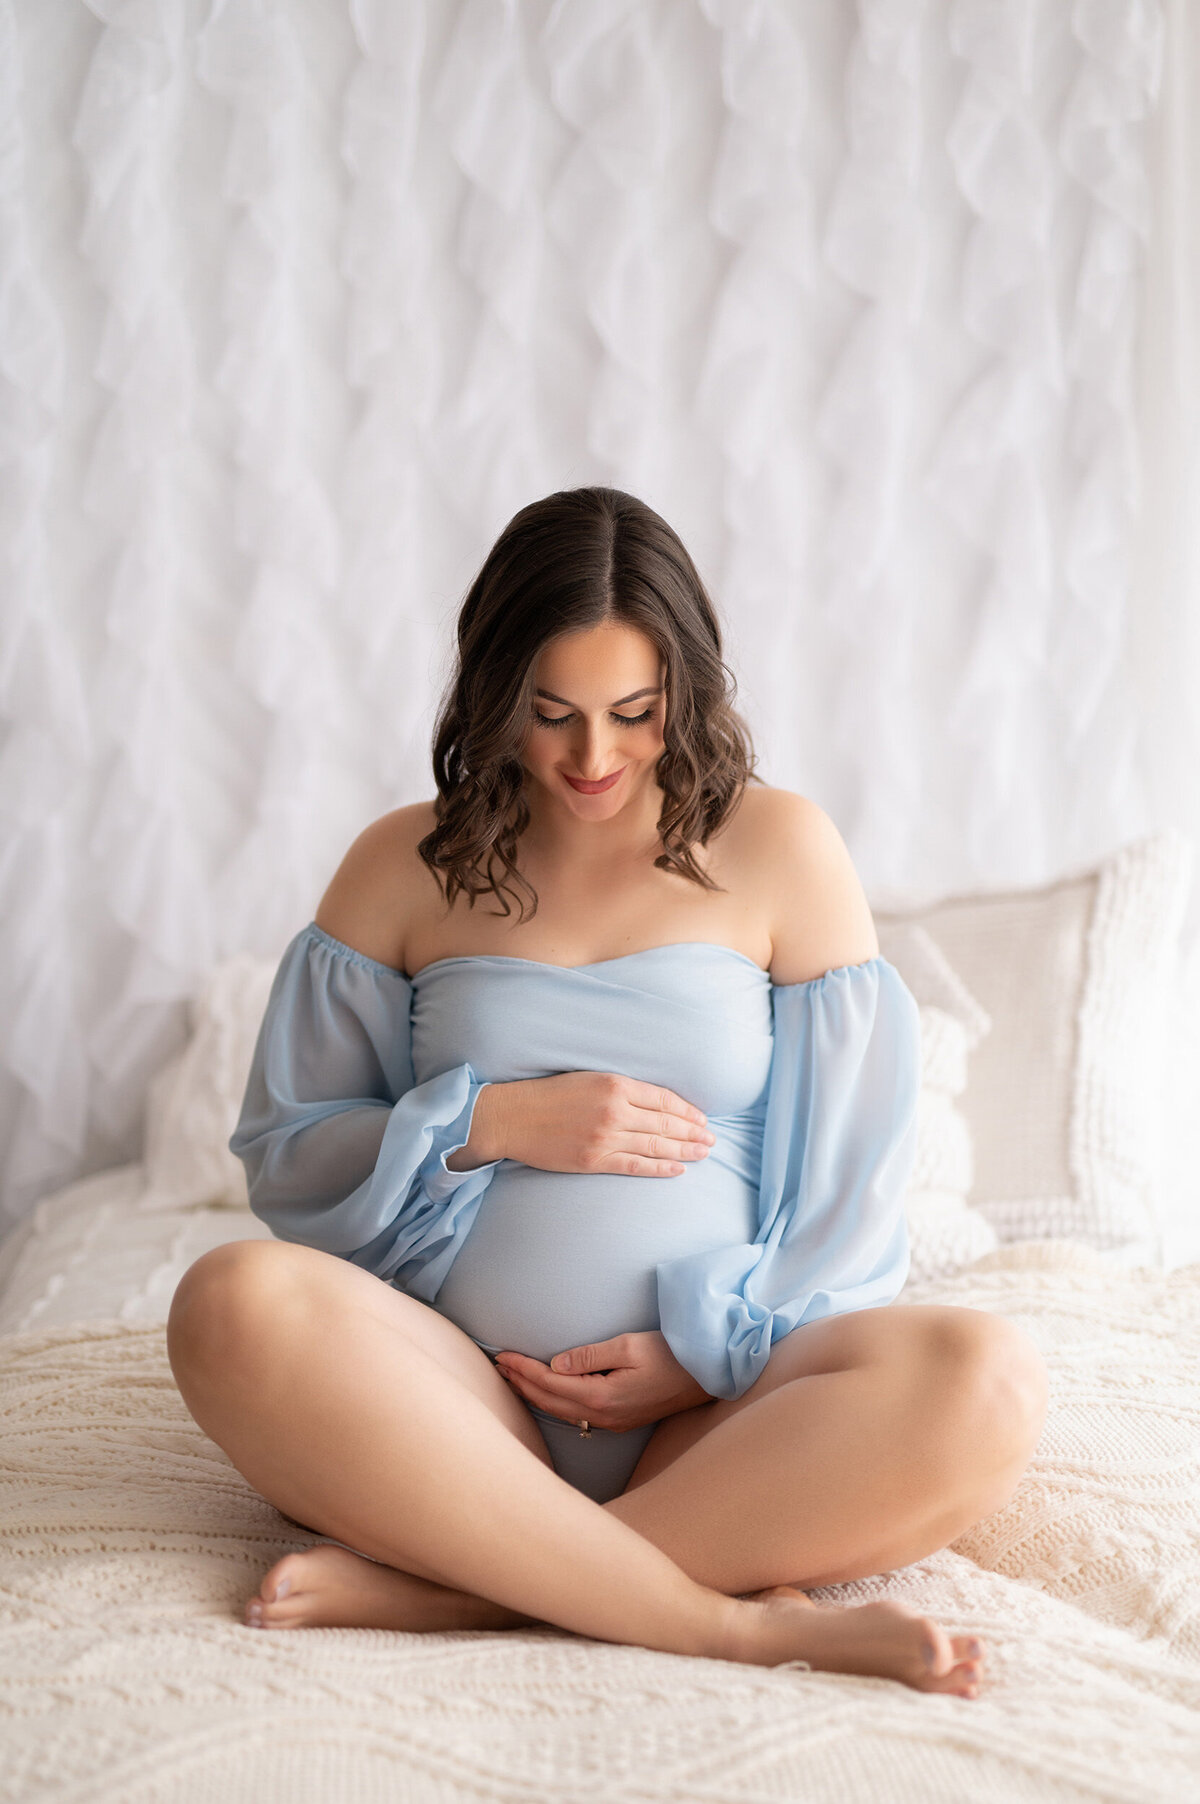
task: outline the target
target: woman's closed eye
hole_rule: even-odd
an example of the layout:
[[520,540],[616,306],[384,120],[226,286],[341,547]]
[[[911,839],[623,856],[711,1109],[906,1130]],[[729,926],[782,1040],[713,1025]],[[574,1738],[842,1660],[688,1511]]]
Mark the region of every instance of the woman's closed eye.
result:
[[[635,717],[627,717],[612,713],[611,718],[623,725],[634,727],[647,723],[654,716],[654,709],[652,708]],[[559,717],[548,717],[534,709],[534,719],[537,724],[547,727],[556,727],[565,725],[575,717],[571,714]]]

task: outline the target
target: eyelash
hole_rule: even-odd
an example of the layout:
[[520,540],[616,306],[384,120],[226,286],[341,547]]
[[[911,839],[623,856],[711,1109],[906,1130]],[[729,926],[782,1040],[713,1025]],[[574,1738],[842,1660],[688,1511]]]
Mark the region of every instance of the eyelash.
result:
[[[652,707],[637,717],[623,717],[615,714],[611,717],[620,724],[629,727],[635,727],[646,723],[652,718],[654,711]],[[543,716],[540,711],[534,710],[534,721],[545,727],[557,727],[562,726],[572,719],[572,715],[554,718]]]

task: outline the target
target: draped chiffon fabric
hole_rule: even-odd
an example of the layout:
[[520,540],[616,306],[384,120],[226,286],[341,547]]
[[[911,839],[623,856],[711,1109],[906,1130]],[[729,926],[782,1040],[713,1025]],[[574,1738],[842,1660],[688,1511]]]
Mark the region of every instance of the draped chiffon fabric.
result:
[[[494,954],[441,958],[409,977],[341,943],[312,921],[286,947],[270,993],[231,1150],[244,1161],[252,1210],[280,1238],[340,1255],[440,1310],[491,1354],[505,1348],[548,1361],[556,1351],[630,1331],[659,1328],[679,1361],[712,1397],[737,1398],[758,1378],[779,1338],[809,1320],[892,1302],[906,1279],[910,1253],[902,1198],[914,1161],[921,1050],[918,1006],[894,967],[880,955],[800,984],[780,985],[746,955],[710,942],[675,943],[572,968]],[[479,1096],[487,1085],[580,1070],[612,1071],[665,1085],[706,1113],[715,1144],[678,1177],[560,1173],[501,1158],[464,1173],[448,1169],[447,1156],[467,1144]]]

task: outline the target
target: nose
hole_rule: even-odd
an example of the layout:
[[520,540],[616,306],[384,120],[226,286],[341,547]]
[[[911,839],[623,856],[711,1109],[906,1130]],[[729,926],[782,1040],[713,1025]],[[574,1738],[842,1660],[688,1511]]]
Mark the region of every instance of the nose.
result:
[[585,781],[598,781],[620,767],[622,759],[613,755],[615,748],[615,731],[602,723],[589,724],[585,722],[581,730],[577,732],[573,746],[576,773]]

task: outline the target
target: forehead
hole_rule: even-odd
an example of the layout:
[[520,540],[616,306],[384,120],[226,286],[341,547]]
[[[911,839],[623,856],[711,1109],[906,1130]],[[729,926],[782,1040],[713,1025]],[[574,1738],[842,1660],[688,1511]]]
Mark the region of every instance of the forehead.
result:
[[664,664],[657,647],[644,633],[624,623],[607,622],[598,626],[561,636],[544,647],[537,660],[536,675],[539,684],[560,690],[563,683],[572,682],[577,689],[584,687],[608,690],[614,682],[626,689],[661,682]]

